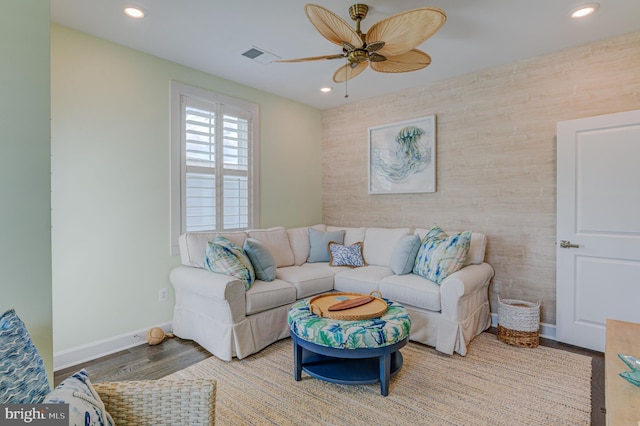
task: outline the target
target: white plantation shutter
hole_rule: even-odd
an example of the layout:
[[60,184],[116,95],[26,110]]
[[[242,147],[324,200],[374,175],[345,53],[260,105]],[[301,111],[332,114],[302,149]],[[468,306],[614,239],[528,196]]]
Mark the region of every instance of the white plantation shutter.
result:
[[[257,161],[257,139],[255,135],[257,126],[257,106],[240,101],[214,94],[209,98],[204,98],[202,90],[172,83],[172,96],[179,96],[179,147],[173,149],[172,157],[180,150],[180,205],[181,221],[180,232],[171,231],[174,237],[183,232],[239,230],[257,226]],[[172,216],[172,228],[178,223]],[[177,209],[172,205],[172,215],[177,213]],[[176,106],[171,114],[176,115]],[[173,126],[177,126],[174,116]],[[174,132],[172,139],[178,137]],[[178,166],[174,163],[173,170]],[[178,187],[174,182],[174,189]]]
[[224,203],[222,224],[224,229],[246,229],[249,225],[249,212],[248,208],[249,192],[249,131],[251,118],[245,112],[225,106],[222,118],[222,127],[223,131],[222,138],[222,162],[224,170],[223,197]]
[[185,201],[185,232],[247,229],[249,225],[249,164],[251,113],[238,108],[220,103],[211,103],[188,97],[183,95],[186,182]]
[[214,230],[216,226],[216,155],[215,140],[216,118],[215,105],[207,104],[183,97],[182,101],[183,107],[183,123],[185,143],[183,144],[185,152],[185,196],[183,202],[185,206],[185,232]]

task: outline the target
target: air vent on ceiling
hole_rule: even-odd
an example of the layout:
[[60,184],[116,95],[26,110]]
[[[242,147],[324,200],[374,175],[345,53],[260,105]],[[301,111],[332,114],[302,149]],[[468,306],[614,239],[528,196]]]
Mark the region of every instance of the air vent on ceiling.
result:
[[267,64],[280,57],[269,52],[263,49],[259,48],[253,45],[252,48],[242,53],[242,55],[257,62],[264,64]]

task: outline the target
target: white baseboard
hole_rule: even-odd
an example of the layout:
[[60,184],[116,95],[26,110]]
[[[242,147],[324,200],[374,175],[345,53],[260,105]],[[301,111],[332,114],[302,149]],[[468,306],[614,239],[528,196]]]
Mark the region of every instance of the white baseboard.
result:
[[[105,356],[126,349],[142,344],[146,344],[146,333],[151,327],[146,329],[128,333],[72,348],[54,353],[53,361],[54,365],[54,371],[56,371]],[[156,326],[163,329],[166,333],[172,331],[172,323],[170,322]]]
[[[540,337],[556,340],[556,325],[554,324],[540,323],[540,331],[539,333]],[[495,312],[491,314],[492,324],[493,327],[497,327],[498,323],[498,316]]]

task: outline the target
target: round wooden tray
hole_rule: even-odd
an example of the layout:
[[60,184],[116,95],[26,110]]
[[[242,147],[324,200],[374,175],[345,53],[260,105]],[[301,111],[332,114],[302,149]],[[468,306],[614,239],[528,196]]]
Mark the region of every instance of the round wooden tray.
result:
[[[308,302],[311,312],[317,315],[331,319],[344,320],[360,320],[377,318],[385,314],[388,307],[387,303],[382,298],[380,291],[373,291],[368,295],[359,293],[343,292],[336,292],[319,295],[312,298]],[[355,299],[368,296],[373,296],[373,300],[365,304],[344,310],[330,311],[328,307],[347,300]],[[376,293],[379,297],[373,295]]]

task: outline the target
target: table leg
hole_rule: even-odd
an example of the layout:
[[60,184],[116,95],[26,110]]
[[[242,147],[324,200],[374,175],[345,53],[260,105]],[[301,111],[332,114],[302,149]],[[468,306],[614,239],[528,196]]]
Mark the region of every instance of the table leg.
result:
[[302,355],[303,347],[297,344],[296,340],[294,339],[293,347],[294,353],[294,378],[297,382],[301,380],[302,366]]
[[391,365],[391,353],[387,352],[379,358],[380,379],[381,393],[384,396],[388,396],[389,392],[390,371]]

